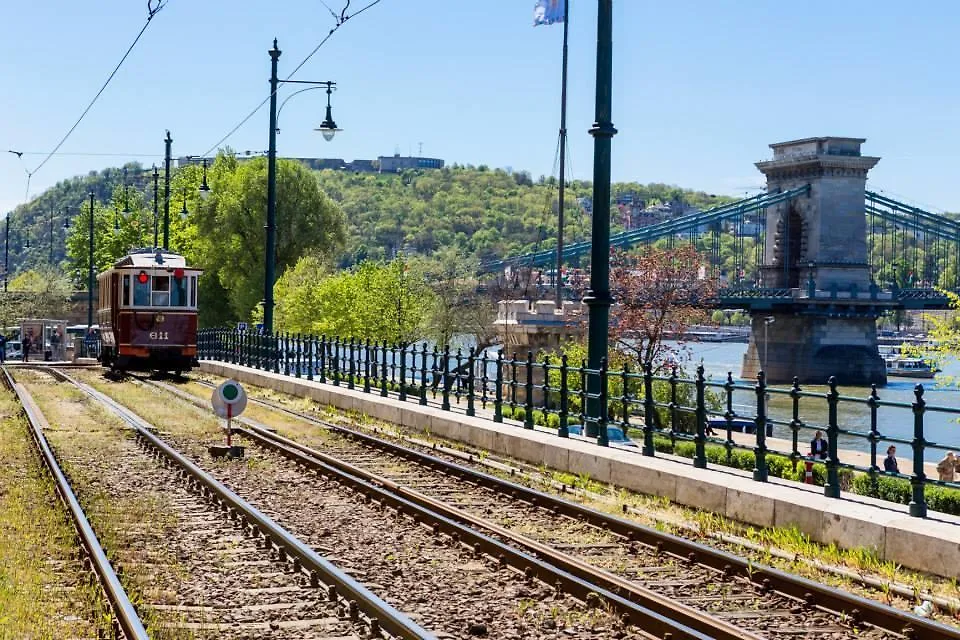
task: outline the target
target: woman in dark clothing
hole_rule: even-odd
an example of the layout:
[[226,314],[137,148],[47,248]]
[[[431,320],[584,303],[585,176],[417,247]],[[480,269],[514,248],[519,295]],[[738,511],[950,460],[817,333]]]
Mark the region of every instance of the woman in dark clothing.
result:
[[29,354],[32,344],[32,339],[30,334],[27,334],[22,341],[22,348],[23,362],[29,362]]
[[899,473],[899,470],[897,460],[895,456],[896,450],[895,446],[892,445],[887,448],[887,456],[884,460],[884,471],[890,473]]

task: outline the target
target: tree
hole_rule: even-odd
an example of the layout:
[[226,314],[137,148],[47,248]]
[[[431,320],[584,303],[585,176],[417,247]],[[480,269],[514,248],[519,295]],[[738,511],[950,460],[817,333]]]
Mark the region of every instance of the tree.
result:
[[278,281],[276,289],[278,327],[285,331],[399,343],[411,343],[425,336],[426,312],[433,303],[433,295],[418,275],[409,273],[402,255],[389,263],[366,262],[350,270],[333,273],[316,255],[303,258]]
[[[195,217],[196,233],[194,246],[190,253],[196,264],[206,270],[206,279],[216,278],[226,295],[229,313],[235,319],[246,319],[263,296],[267,175],[266,158],[258,158],[241,164],[232,156],[221,154],[207,174],[212,193]],[[297,161],[279,159],[277,163],[277,214],[276,271],[279,278],[304,255],[331,256],[339,250],[345,239],[343,212],[320,189],[315,174]]]
[[664,339],[671,338],[681,342],[690,326],[704,320],[706,312],[700,307],[716,293],[714,279],[706,277],[709,266],[705,257],[698,253],[694,247],[686,245],[673,249],[645,248],[635,255],[617,254],[612,261],[611,274],[611,290],[617,303],[611,310],[610,334],[616,350],[629,355],[636,364],[642,367],[649,365],[656,371],[678,363],[681,349],[665,344]]
[[477,285],[475,275],[479,266],[479,261],[453,246],[440,248],[431,258],[411,260],[411,271],[417,279],[423,281],[433,294],[426,313],[425,334],[440,345],[449,345],[454,336],[460,334],[470,334],[478,337],[478,349],[482,349],[492,343],[492,331],[495,309],[490,302],[478,296],[476,292]]
[[25,271],[8,282],[9,293],[3,295],[2,316],[3,327],[9,326],[19,318],[64,318],[69,311],[72,288],[69,278],[63,274],[52,269]]

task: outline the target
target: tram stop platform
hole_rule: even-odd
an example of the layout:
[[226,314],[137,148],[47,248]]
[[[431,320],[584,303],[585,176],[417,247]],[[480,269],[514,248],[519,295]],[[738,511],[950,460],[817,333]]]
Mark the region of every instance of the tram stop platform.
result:
[[910,517],[907,506],[844,492],[840,499],[826,498],[821,487],[771,478],[767,483],[754,481],[749,473],[725,467],[695,468],[689,459],[665,455],[646,457],[631,451],[605,447],[507,423],[495,423],[489,418],[467,416],[462,413],[370,393],[236,365],[212,361],[200,361],[201,371],[300,397],[307,397],[321,404],[361,412],[370,417],[421,432],[456,441],[530,463],[573,474],[588,474],[592,479],[641,493],[664,497],[679,504],[720,514],[743,523],[764,527],[795,527],[815,541],[847,549],[868,548],[883,560],[942,576],[960,576],[960,517],[931,511],[926,518]]

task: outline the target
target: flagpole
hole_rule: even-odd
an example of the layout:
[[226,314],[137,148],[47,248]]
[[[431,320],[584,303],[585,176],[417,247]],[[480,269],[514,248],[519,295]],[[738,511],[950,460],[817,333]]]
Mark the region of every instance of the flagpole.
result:
[[559,151],[560,155],[559,168],[560,176],[558,209],[557,256],[555,278],[555,303],[557,308],[562,308],[562,274],[564,239],[565,171],[566,139],[567,78],[568,44],[569,0],[564,0],[563,40],[562,49],[562,78],[561,93],[560,142]]

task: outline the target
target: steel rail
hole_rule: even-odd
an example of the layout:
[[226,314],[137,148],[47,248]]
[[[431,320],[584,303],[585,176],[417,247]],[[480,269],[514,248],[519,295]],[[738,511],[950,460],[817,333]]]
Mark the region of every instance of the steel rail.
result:
[[588,522],[634,541],[654,547],[659,551],[721,571],[744,577],[757,585],[822,608],[916,640],[960,640],[960,630],[883,604],[876,601],[815,582],[682,537],[659,531],[651,527],[546,493],[388,441],[259,399],[249,398],[249,402],[286,413],[392,454],[441,470],[447,474],[469,480],[546,509]]
[[369,616],[370,626],[379,626],[392,635],[405,640],[436,640],[436,635],[424,629],[324,558],[181,454],[152,432],[152,426],[138,415],[100,392],[60,371],[49,369],[55,376],[72,384],[88,396],[108,408],[131,427],[139,438],[176,465],[203,486],[206,490],[240,514],[244,521],[253,525],[255,535],[262,534],[268,547],[275,544],[282,557],[289,556],[306,569],[313,584],[319,579],[335,587],[342,597],[356,601],[360,610]]
[[[645,588],[581,562],[567,555],[528,539],[386,479],[273,433],[248,418],[234,418],[248,427],[232,429],[261,446],[275,451],[299,464],[350,485],[367,499],[390,505],[398,511],[434,526],[436,532],[443,530],[456,541],[470,546],[475,553],[483,553],[507,563],[544,582],[562,586],[565,591],[586,602],[598,595],[633,624],[660,637],[671,633],[673,638],[713,638],[719,640],[760,640],[758,636],[688,606],[672,602]],[[476,529],[486,529],[529,549],[546,560],[528,554]],[[203,406],[202,401],[167,385],[155,385],[195,405]]]
[[[611,595],[618,596],[669,620],[719,640],[759,640],[760,637],[686,605],[673,602],[654,592],[625,579],[596,568],[548,546],[512,532],[505,528],[475,516],[392,481],[268,431],[248,424],[246,428],[233,430],[257,443],[309,468],[324,472],[332,468],[338,471],[338,476],[365,490],[375,486],[381,500],[386,499],[401,507],[412,505],[420,508],[418,512],[442,526],[446,525],[453,536],[469,540],[492,556],[503,555],[516,567],[526,572],[533,559],[542,559],[541,568],[558,567],[562,572],[550,571],[548,575],[558,579],[568,592],[588,601],[591,593],[596,593],[609,600],[613,607],[643,629],[651,630],[648,613],[629,607]],[[504,553],[512,546],[495,544],[498,539],[481,534],[478,530],[486,530],[527,550],[534,555]],[[683,633],[675,627],[668,627],[655,620],[654,625],[658,633]],[[570,581],[563,573],[578,578],[581,582]],[[546,576],[538,574],[538,578],[546,582]],[[390,499],[391,492],[398,498]]]
[[44,463],[54,480],[57,494],[69,512],[79,537],[112,610],[114,620],[127,640],[149,640],[149,636],[135,608],[131,602],[98,539],[42,431],[45,421],[28,392],[21,386],[15,383],[7,368],[3,367],[3,383],[16,395],[29,425],[32,438]]

